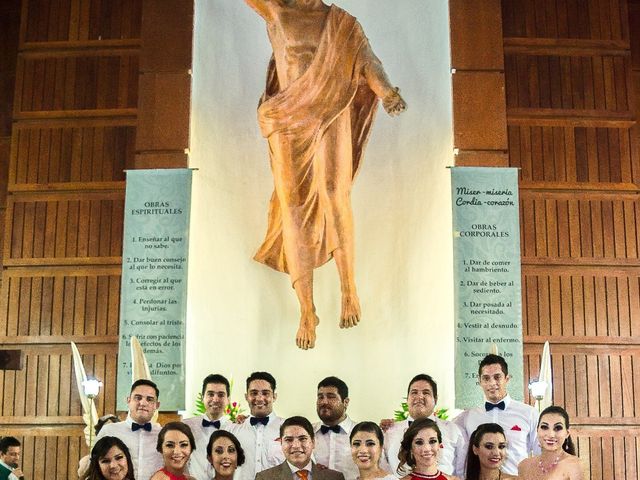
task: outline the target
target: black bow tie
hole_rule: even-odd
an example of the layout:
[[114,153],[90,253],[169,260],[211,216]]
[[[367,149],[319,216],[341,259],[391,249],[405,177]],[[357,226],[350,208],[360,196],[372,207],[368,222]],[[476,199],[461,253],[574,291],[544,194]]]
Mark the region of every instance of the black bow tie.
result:
[[340,427],[339,425],[329,426],[325,425],[321,425],[320,430],[322,434],[326,434],[330,431],[332,431],[335,433],[339,433],[340,431]]
[[135,432],[136,431],[140,429],[144,429],[144,430],[149,432],[153,429],[151,423],[140,424],[133,422],[131,428],[131,430]]
[[499,403],[495,404],[489,402],[485,402],[485,409],[487,412],[493,410],[491,409],[497,408],[504,411],[506,406],[504,401],[500,401]]
[[267,416],[265,417],[250,417],[250,424],[253,426],[258,425],[256,424],[261,424],[265,426],[267,425],[269,421],[269,417]]
[[220,429],[221,422],[219,421],[221,420],[209,421],[208,420],[203,418],[202,421],[202,426],[205,427],[215,427],[216,429]]

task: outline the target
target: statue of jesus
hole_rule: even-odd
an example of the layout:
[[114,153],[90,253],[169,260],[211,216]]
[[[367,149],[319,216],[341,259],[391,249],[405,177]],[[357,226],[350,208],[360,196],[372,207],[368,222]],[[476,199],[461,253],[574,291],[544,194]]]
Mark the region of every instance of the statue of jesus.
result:
[[339,324],[341,328],[355,327],[360,320],[361,312],[354,279],[354,232],[350,196],[352,184],[360,166],[379,98],[388,114],[395,116],[406,110],[406,103],[389,81],[381,63],[372,50],[362,28],[355,18],[335,5],[329,6],[320,0],[244,0],[265,20],[273,54],[268,69],[267,84],[258,109],[258,118],[262,134],[267,140],[275,187],[270,204],[267,235],[254,259],[279,271],[288,273],[300,304],[301,317],[296,337],[296,345],[302,349],[314,348],[318,319],[313,299],[313,270],[333,258],[336,263],[341,284],[342,308]]

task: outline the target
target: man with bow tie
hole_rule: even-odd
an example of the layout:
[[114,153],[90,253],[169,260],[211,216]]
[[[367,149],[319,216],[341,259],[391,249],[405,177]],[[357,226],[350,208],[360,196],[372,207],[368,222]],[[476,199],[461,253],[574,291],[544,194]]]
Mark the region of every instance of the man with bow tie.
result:
[[355,422],[349,418],[346,412],[349,403],[348,388],[345,382],[333,375],[320,381],[317,387],[317,396],[316,407],[318,416],[321,421],[314,424],[315,442],[314,455],[317,464],[342,473],[346,480],[355,480],[359,472],[352,459],[349,437]]
[[156,449],[158,434],[161,428],[159,424],[150,422],[160,405],[158,388],[154,382],[144,379],[139,379],[132,384],[130,394],[127,398],[128,414],[126,421],[104,425],[95,440],[108,436],[118,437],[128,447],[134,467],[135,478],[146,479],[150,477],[163,466],[162,456]]
[[192,453],[189,464],[189,474],[199,480],[208,480],[213,478],[213,471],[207,459],[207,444],[212,433],[231,424],[231,423],[224,415],[229,402],[230,386],[228,379],[219,374],[211,374],[204,378],[202,385],[202,401],[206,410],[204,414],[183,420],[191,429],[194,435],[197,448]]
[[459,426],[463,433],[467,444],[471,435],[479,425],[486,423],[498,423],[504,430],[507,441],[507,457],[502,470],[510,475],[517,475],[518,471],[517,466],[524,459],[528,457],[531,452],[539,453],[536,431],[538,419],[538,413],[532,406],[512,399],[507,392],[507,386],[510,379],[507,362],[499,355],[489,354],[479,363],[479,383],[484,392],[485,404],[465,411],[455,418],[454,422]]
[[405,470],[398,472],[399,459],[398,454],[403,435],[413,421],[425,418],[430,418],[436,422],[442,434],[443,447],[439,455],[438,462],[439,469],[446,474],[464,477],[464,464],[466,456],[465,440],[458,426],[451,422],[436,417],[434,411],[438,396],[437,384],[431,376],[426,374],[418,374],[411,379],[407,391],[408,419],[396,422],[385,432],[384,443],[385,456],[392,473],[400,477],[406,476],[410,472]]
[[254,372],[246,379],[246,391],[245,398],[249,406],[250,412],[249,418],[241,424],[232,424],[224,428],[237,437],[244,450],[245,456],[245,463],[236,471],[235,480],[254,480],[256,473],[280,464],[285,460],[281,447],[279,430],[283,420],[273,412],[273,404],[277,398],[275,378],[269,372]]

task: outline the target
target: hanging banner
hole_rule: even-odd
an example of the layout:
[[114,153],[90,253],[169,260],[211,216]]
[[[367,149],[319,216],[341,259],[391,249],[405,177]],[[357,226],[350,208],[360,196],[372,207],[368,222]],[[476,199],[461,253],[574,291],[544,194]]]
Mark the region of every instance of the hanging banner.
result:
[[513,398],[523,401],[523,374],[521,294],[520,243],[518,190],[518,170],[513,168],[490,168],[456,167],[451,169],[452,176],[453,224],[456,342],[455,363],[456,407],[463,409],[480,405],[484,400],[478,377],[478,364],[491,350],[493,343],[497,346],[498,354],[504,357],[509,366],[510,381],[508,391]]
[[188,239],[192,173],[190,169],[164,169],[160,170],[127,170],[126,185],[120,319],[117,395],[117,410],[127,410],[125,400],[130,391],[132,376],[130,337],[136,336],[140,342],[150,368],[151,378],[159,387],[162,409],[167,411],[184,410],[185,348],[185,316],[186,312]]

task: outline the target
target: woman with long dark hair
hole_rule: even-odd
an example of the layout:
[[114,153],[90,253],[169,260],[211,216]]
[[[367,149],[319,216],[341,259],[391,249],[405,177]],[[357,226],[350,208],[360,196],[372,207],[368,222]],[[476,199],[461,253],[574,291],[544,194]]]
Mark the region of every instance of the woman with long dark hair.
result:
[[352,459],[357,467],[359,472],[358,480],[394,480],[396,477],[387,471],[381,468],[379,464],[383,451],[383,444],[384,440],[383,433],[379,426],[373,422],[369,421],[365,421],[359,423],[354,426],[350,434],[350,439]]
[[521,478],[526,479],[551,480],[555,479],[570,480],[584,480],[584,474],[578,458],[576,456],[575,448],[570,435],[570,425],[568,413],[561,407],[557,406],[550,406],[541,412],[538,423],[537,431],[538,441],[542,450],[540,455],[525,459],[519,464],[518,471]]
[[88,475],[87,480],[135,480],[133,465],[129,451],[127,447],[118,437],[106,436],[98,440],[91,451]]
[[190,428],[187,424],[180,422],[169,422],[163,427],[159,433],[156,447],[157,451],[161,453],[164,461],[164,466],[153,475],[150,480],[190,480],[194,478],[186,474],[188,464],[191,454],[196,447],[194,437]]
[[412,472],[401,480],[458,480],[457,477],[445,474],[438,469],[438,459],[440,452],[443,447],[442,440],[442,434],[436,422],[429,418],[424,418],[419,420],[414,421],[405,433],[401,442],[400,449],[398,456],[400,463],[398,467],[398,473],[402,472],[404,468],[410,467]]
[[236,469],[244,463],[245,459],[244,451],[235,435],[225,430],[217,430],[211,434],[207,447],[207,458],[213,469],[214,473],[213,479],[217,480],[233,480]]
[[478,426],[471,436],[469,442],[469,446],[466,459],[466,471],[465,480],[505,480],[518,478],[502,472],[501,468],[507,456],[507,443],[503,428],[499,425],[494,423],[486,423]]

